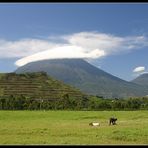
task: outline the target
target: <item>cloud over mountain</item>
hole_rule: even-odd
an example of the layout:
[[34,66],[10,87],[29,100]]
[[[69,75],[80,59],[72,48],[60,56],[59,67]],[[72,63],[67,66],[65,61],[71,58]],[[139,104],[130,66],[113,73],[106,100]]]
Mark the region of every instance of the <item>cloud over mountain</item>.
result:
[[146,70],[145,66],[139,66],[133,69],[133,76],[135,77],[139,77],[140,75],[147,74],[148,72]]
[[16,60],[16,65],[21,66],[22,66],[28,63],[40,60],[50,59],[54,59],[69,58],[97,58],[105,55],[104,51],[102,50],[96,49],[89,52],[85,52],[85,49],[81,47],[77,46],[61,46],[63,47],[59,47],[48,50],[34,54],[30,56],[28,56],[17,61]]
[[18,66],[22,66],[23,64],[28,63],[34,61],[46,59],[62,58],[100,58],[106,56],[118,54],[122,54],[128,52],[130,52],[134,50],[141,49],[148,46],[148,38],[145,36],[124,36],[124,37],[111,34],[95,32],[78,32],[80,33],[75,33],[67,35],[62,35],[50,36],[44,39],[38,39],[34,38],[22,39],[14,41],[9,41],[1,39],[0,40],[0,58],[20,58],[15,64]]

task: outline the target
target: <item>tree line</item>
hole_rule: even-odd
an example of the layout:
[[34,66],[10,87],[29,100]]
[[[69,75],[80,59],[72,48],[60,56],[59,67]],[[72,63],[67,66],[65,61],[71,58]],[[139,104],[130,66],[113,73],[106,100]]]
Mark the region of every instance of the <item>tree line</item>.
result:
[[148,109],[148,97],[134,97],[123,99],[113,98],[115,99],[107,99],[97,96],[88,96],[83,97],[80,99],[78,99],[70,97],[69,96],[68,94],[64,94],[62,98],[56,99],[45,99],[41,98],[35,99],[30,97],[22,96],[24,95],[17,96],[13,96],[13,95],[5,97],[0,96],[0,110],[143,110],[141,109],[146,110]]

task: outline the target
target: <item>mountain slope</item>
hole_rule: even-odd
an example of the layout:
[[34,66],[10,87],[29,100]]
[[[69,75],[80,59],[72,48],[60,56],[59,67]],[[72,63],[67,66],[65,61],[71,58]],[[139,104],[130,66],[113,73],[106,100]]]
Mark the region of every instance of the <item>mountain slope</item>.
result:
[[144,73],[146,74],[143,74],[139,76],[135,79],[131,81],[131,82],[144,86],[148,88],[148,73]]
[[46,60],[29,63],[23,66],[18,68],[15,72],[18,73],[35,72],[42,71],[47,72],[47,74],[52,76],[59,80],[61,80],[68,84],[69,84],[78,88],[82,91],[88,94],[97,95],[112,98],[117,97],[121,98],[133,96],[143,96],[147,94],[147,91],[142,87],[136,84],[125,81],[105,72],[102,70],[90,64],[84,60],[80,59],[56,59],[54,60]]
[[0,74],[0,96],[8,96],[12,95],[14,96],[23,95],[27,97],[31,97],[35,99],[49,99],[47,100],[59,99],[63,96],[68,94],[70,98],[71,97],[76,98],[76,99],[81,98],[85,95],[77,89],[70,86],[60,81],[54,79],[46,75],[46,73],[42,73],[38,72],[39,73],[34,73],[18,74],[12,73]]

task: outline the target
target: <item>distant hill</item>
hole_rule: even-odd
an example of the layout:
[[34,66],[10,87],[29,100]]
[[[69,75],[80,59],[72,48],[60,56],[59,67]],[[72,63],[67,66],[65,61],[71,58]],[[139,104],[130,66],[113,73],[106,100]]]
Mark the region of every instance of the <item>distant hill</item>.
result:
[[37,72],[39,73],[28,73],[22,74],[10,73],[0,74],[0,96],[8,96],[12,95],[15,96],[22,95],[34,98],[35,99],[50,99],[48,100],[58,99],[65,95],[69,95],[69,97],[72,97],[78,99],[83,97],[85,95],[81,91],[73,87],[63,83],[63,82],[57,80],[50,77],[45,73],[41,72]]
[[53,60],[46,60],[29,63],[23,66],[18,68],[15,72],[17,73],[36,72],[42,71],[47,72],[47,74],[55,78],[73,86],[78,88],[82,91],[88,94],[96,95],[101,96],[108,98],[113,98],[117,97],[118,98],[122,98],[136,96],[143,96],[147,94],[147,90],[145,89],[141,86],[134,83],[128,82],[114,76],[90,64],[84,60],[80,59],[55,59]]
[[146,74],[143,74],[139,76],[135,79],[131,81],[131,82],[144,86],[148,88],[148,73],[144,73]]

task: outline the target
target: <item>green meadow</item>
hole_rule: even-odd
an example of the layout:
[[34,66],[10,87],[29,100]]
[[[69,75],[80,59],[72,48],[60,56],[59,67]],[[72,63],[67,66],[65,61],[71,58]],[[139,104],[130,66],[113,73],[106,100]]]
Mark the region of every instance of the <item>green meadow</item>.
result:
[[[148,145],[148,111],[0,111],[0,144],[3,145],[64,145],[114,145],[133,144],[133,145],[137,144],[141,144]],[[113,116],[117,117],[117,125],[113,125],[109,126],[109,118]],[[99,122],[101,126],[95,127],[89,126],[89,122]]]

